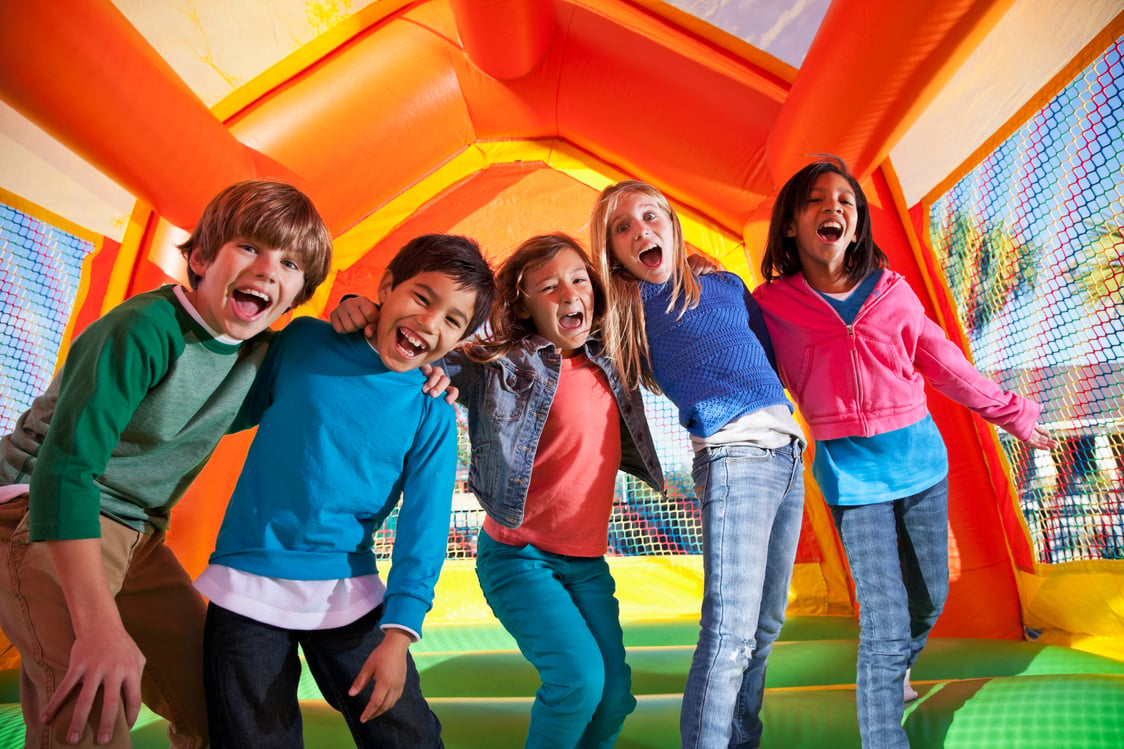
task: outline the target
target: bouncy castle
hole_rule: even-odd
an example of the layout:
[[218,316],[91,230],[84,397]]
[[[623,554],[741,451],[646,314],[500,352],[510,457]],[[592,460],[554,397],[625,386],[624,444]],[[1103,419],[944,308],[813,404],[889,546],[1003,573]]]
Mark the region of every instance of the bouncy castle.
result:
[[[447,232],[476,237],[494,266],[531,235],[561,230],[583,240],[598,191],[620,179],[644,179],[668,195],[683,221],[686,241],[756,287],[770,212],[780,184],[818,153],[840,155],[863,182],[878,243],[949,336],[989,378],[1044,405],[1042,419],[1060,444],[1037,454],[932,390],[928,404],[950,453],[950,599],[912,678],[921,698],[908,704],[904,724],[913,748],[1124,747],[1124,76],[1124,0],[745,1],[734,3],[643,0],[102,0],[63,3],[2,1],[0,8],[0,434],[5,433],[51,379],[75,336],[102,313],[137,293],[187,278],[178,250],[210,196],[247,177],[290,181],[311,196],[335,237],[332,274],[310,301],[289,314],[326,317],[345,293],[372,293],[389,257],[418,233]],[[669,487],[665,497],[620,474],[609,542],[637,700],[618,747],[678,747],[678,705],[698,628],[701,540],[688,439],[663,396],[644,395]],[[857,622],[853,583],[830,515],[810,475],[786,627],[770,659],[764,717],[766,747],[859,746],[854,693]],[[449,747],[521,747],[538,678],[484,604],[472,568],[482,512],[461,481],[450,523],[448,555],[424,638],[411,649]],[[192,575],[204,567],[251,435],[230,435],[173,514],[169,540]],[[0,746],[22,746],[17,652],[9,646],[0,662]],[[347,728],[309,683],[302,693],[308,747],[348,746]],[[132,731],[135,746],[166,746],[163,720],[145,711]],[[376,540],[381,561],[394,543],[393,518]]]

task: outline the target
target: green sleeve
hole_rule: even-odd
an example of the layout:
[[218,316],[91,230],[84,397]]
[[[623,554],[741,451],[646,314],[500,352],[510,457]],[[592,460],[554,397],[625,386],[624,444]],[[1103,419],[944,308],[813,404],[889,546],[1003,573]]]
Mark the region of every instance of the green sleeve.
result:
[[141,401],[166,373],[172,361],[183,351],[184,341],[171,303],[119,306],[94,323],[75,340],[59,376],[58,399],[30,481],[31,540],[90,538],[100,537],[100,491],[94,480],[104,472],[114,449]]

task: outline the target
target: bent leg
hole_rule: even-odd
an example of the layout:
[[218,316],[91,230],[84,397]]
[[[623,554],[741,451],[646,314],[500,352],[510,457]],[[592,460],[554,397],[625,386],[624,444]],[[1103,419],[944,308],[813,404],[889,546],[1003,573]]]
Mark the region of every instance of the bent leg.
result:
[[848,558],[859,607],[860,634],[856,680],[856,697],[860,735],[864,749],[908,749],[908,739],[901,725],[904,708],[903,684],[910,651],[910,631],[908,603],[899,560],[895,501],[865,505],[830,508]]
[[526,747],[538,749],[553,747],[570,749],[577,746],[602,699],[605,685],[605,675],[598,643],[564,583],[569,571],[565,557],[544,552],[530,546],[518,547],[497,543],[482,532],[478,546],[477,573],[486,600],[499,620],[515,639],[522,653],[538,671],[542,683],[533,702]]
[[[97,745],[94,740],[101,714],[101,698],[96,699],[86,727],[77,744],[66,744],[66,738],[77,698],[76,691],[63,703],[52,722],[46,725],[40,724],[39,717],[67,670],[75,640],[69,611],[46,544],[28,542],[27,497],[4,504],[0,513],[0,550],[3,569],[0,575],[0,627],[21,654],[20,696],[26,732],[26,745],[40,747],[130,747],[129,729],[122,706],[116,717],[111,743]],[[127,568],[133,545],[142,536],[115,523],[130,539],[117,548],[103,540],[102,552],[111,591],[119,590],[123,571]]]
[[384,632],[379,628],[384,607],[379,606],[356,621],[338,628],[307,631],[302,638],[302,644],[309,667],[326,701],[344,716],[359,749],[387,747],[409,747],[413,749],[439,749],[442,745],[440,721],[430,708],[422,693],[419,674],[410,653],[406,653],[406,679],[401,696],[389,710],[366,722],[360,721],[375,686],[369,682],[357,696],[348,695],[348,691],[371,653],[384,640]]
[[261,623],[210,603],[206,617],[204,647],[204,677],[211,743],[214,749],[239,749],[245,747],[259,749],[284,749],[302,746],[303,730],[297,695],[301,667],[297,651],[297,635],[281,628]]
[[[167,720],[170,743],[174,749],[189,749],[206,746],[208,738],[206,703],[203,680],[203,645],[206,604],[193,587],[191,579],[171,550],[165,545],[163,532],[145,538],[135,554],[117,599],[124,626],[147,659],[142,680],[142,699],[153,711]],[[103,537],[119,531],[104,526],[112,521],[103,520]]]

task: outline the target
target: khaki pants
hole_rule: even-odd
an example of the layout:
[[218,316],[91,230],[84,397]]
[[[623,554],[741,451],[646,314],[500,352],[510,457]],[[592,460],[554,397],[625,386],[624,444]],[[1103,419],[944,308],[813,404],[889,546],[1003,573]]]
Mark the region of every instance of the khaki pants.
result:
[[[202,644],[206,605],[191,584],[191,579],[164,542],[164,533],[143,534],[102,516],[102,554],[108,580],[125,627],[147,660],[142,679],[142,700],[152,710],[168,720],[171,745],[177,749],[207,745],[206,713],[202,677]],[[46,543],[28,543],[27,495],[0,505],[0,627],[21,655],[20,693],[28,747],[70,747],[64,741],[79,690],[75,689],[50,725],[41,725],[38,718],[66,670],[75,637],[69,613]],[[98,698],[78,747],[93,747],[102,705]],[[131,747],[123,709],[118,711],[112,747]]]

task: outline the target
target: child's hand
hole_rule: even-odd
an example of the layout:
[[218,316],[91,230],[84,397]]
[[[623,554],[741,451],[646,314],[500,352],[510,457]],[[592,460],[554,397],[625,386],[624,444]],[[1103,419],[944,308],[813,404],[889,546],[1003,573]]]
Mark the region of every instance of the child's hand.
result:
[[698,275],[713,273],[718,272],[723,270],[722,266],[713,258],[708,255],[697,253],[692,253],[687,256],[687,261],[691,271]]
[[369,299],[362,296],[354,296],[343,299],[330,315],[330,321],[335,331],[339,333],[350,333],[362,329],[366,337],[370,339],[376,335],[376,326],[379,316],[379,306]]
[[1036,424],[1034,429],[1030,436],[1025,440],[1026,444],[1035,449],[1044,450],[1049,450],[1057,447],[1057,442],[1048,431],[1043,426]]
[[446,402],[453,406],[459,394],[459,389],[451,385],[451,381],[443,369],[426,363],[419,369],[428,379],[422,389],[424,393],[436,398],[444,394]]
[[91,637],[78,637],[73,644],[67,671],[39,718],[44,725],[50,723],[64,703],[76,693],[73,713],[67,732],[67,743],[77,744],[86,726],[97,697],[102,697],[101,714],[95,741],[99,744],[108,744],[113,740],[115,719],[119,708],[124,708],[127,726],[131,727],[136,721],[141,704],[140,682],[146,659],[124,629],[107,626],[105,631],[96,633]]
[[367,705],[361,716],[361,722],[366,722],[384,713],[396,704],[403,691],[406,678],[407,666],[406,656],[412,639],[409,633],[401,629],[387,628],[384,639],[371,653],[349,690],[349,695],[354,697],[361,693],[369,682],[374,682],[372,693]]

